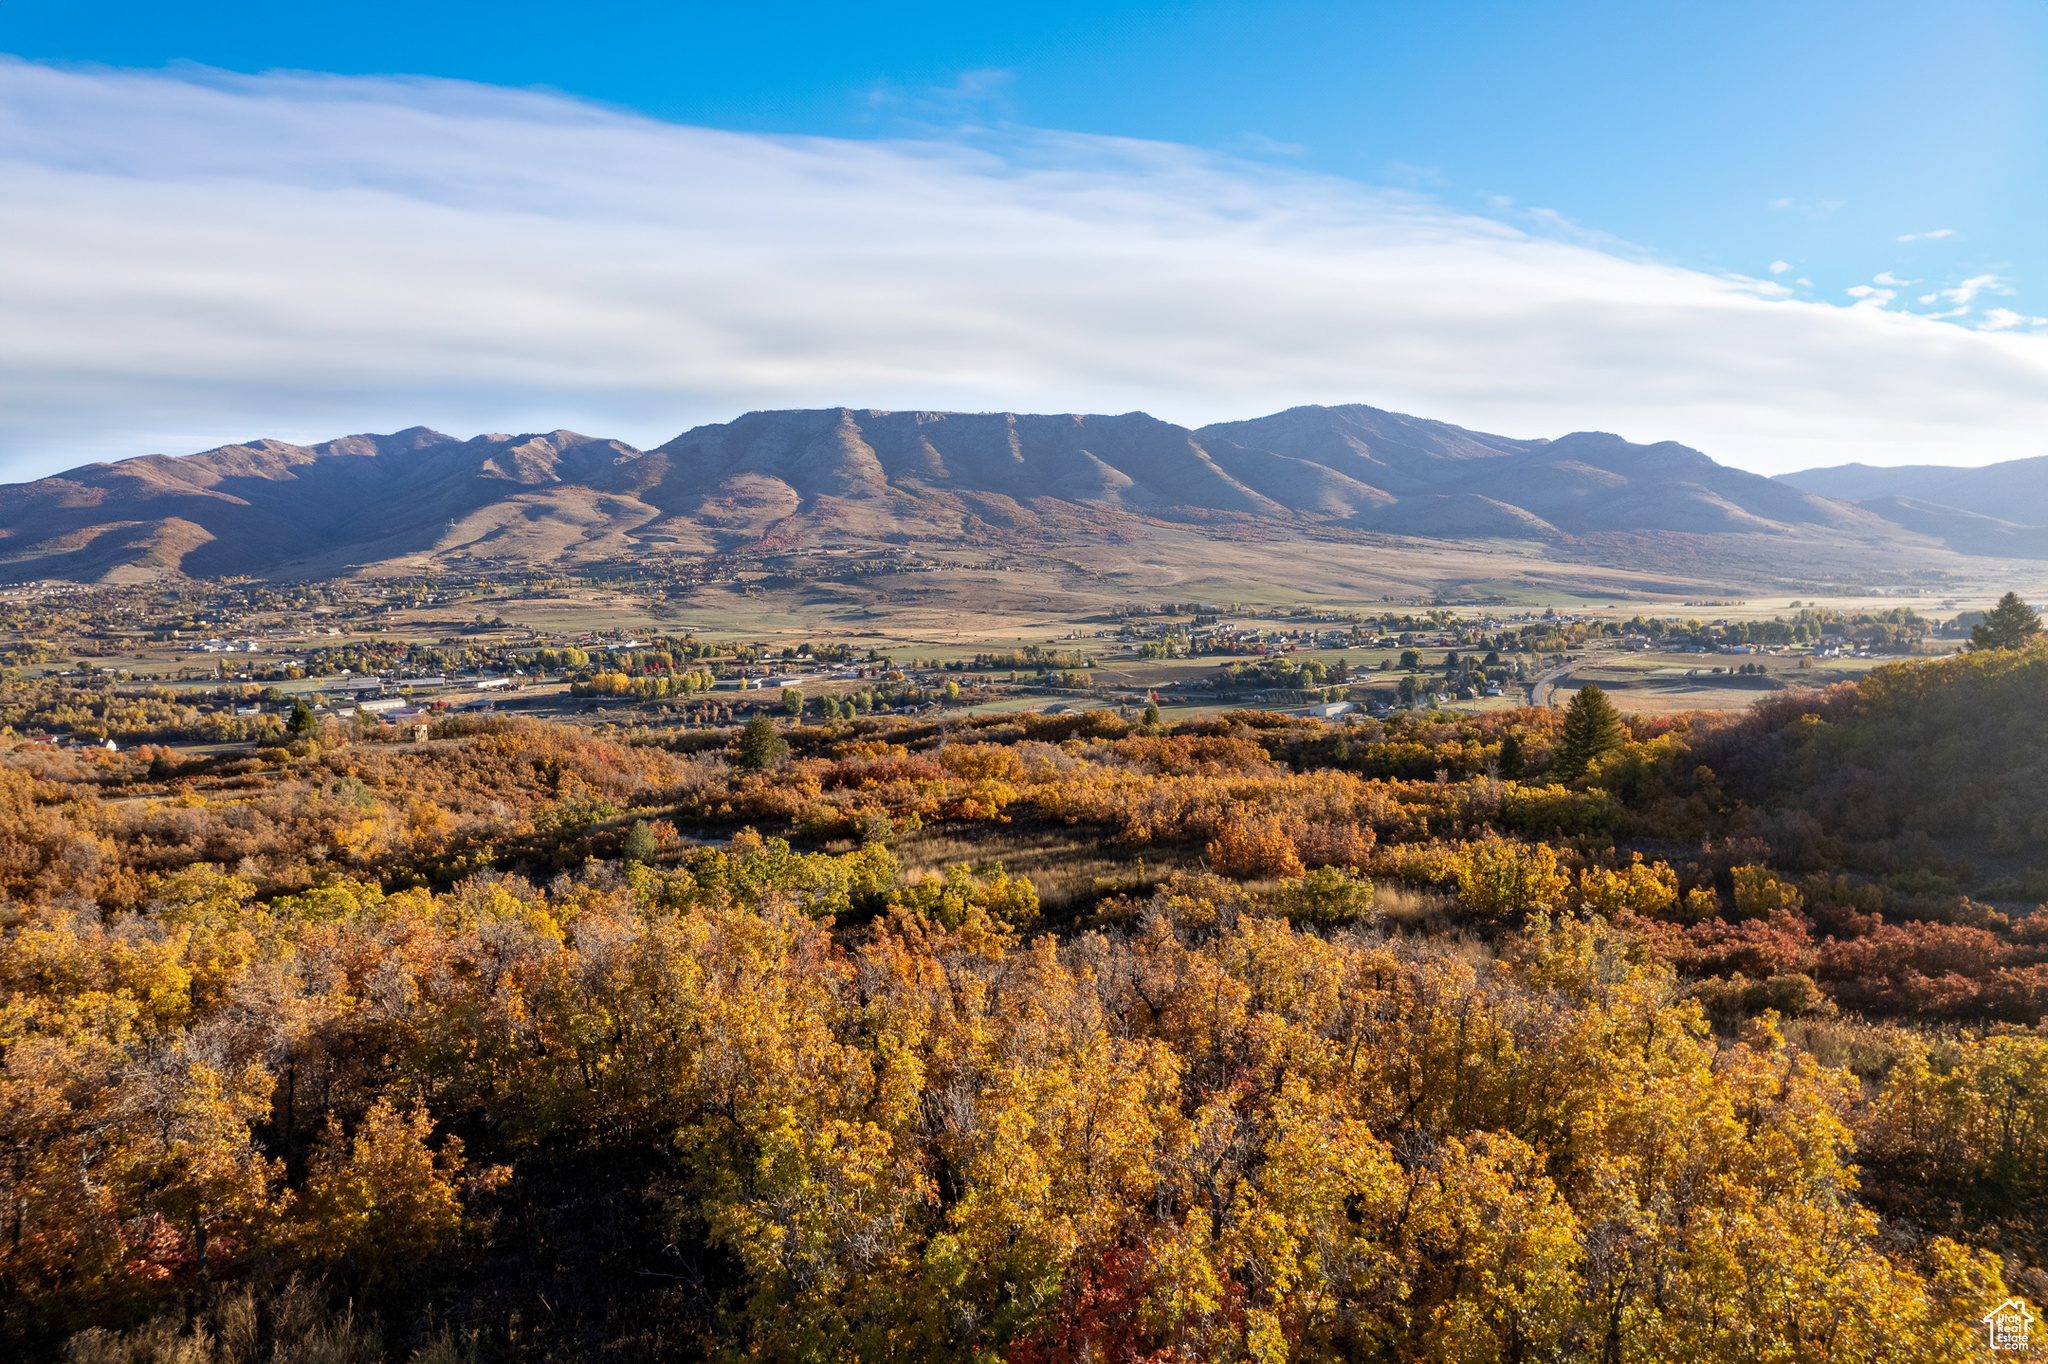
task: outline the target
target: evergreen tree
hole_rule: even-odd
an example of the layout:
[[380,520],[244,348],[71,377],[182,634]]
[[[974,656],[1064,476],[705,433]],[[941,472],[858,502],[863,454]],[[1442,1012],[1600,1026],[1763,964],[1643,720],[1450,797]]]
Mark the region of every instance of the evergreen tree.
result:
[[288,732],[294,735],[302,735],[312,732],[316,726],[316,720],[312,709],[305,700],[301,699],[296,702],[291,716],[286,725]]
[[1967,648],[1973,651],[1993,649],[2020,649],[2043,630],[2039,615],[2013,592],[2008,591],[1991,610],[1983,623],[1974,627]]
[[788,750],[788,744],[777,731],[765,713],[756,712],[743,728],[736,745],[735,764],[744,770],[763,771],[774,767]]
[[1509,730],[1503,736],[1497,760],[1498,776],[1504,780],[1515,780],[1522,776],[1524,768],[1524,757],[1520,739],[1514,731]]
[[1597,685],[1590,683],[1575,695],[1567,710],[1553,761],[1552,776],[1569,783],[1581,777],[1598,757],[1619,747],[1625,738],[1620,715]]
[[645,864],[652,863],[658,855],[660,844],[645,820],[639,820],[633,824],[623,843],[622,856],[627,860]]

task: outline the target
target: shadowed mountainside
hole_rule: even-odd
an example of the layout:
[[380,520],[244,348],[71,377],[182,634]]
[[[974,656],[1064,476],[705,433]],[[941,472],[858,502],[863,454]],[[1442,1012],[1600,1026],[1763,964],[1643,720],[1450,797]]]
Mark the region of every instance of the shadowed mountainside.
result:
[[1891,497],[1956,509],[2017,524],[2048,525],[2048,455],[1974,467],[1927,465],[1884,467],[1853,464],[1811,469],[1781,475],[1775,480],[1819,496],[1861,502]]
[[1971,468],[1928,465],[1881,467],[1853,464],[1806,470],[1778,476],[1777,481],[1805,492],[1850,502],[1911,532],[1940,539],[1959,553],[2035,559],[2048,558],[2048,455]]
[[1405,536],[1557,543],[1606,534],[1747,535],[1933,547],[1924,532],[1851,505],[1722,465],[1675,442],[1641,445],[1587,431],[1548,441],[1505,438],[1358,405],[1311,407],[1193,430],[1143,415],[1022,415],[828,409],[757,412],[691,430],[650,451],[566,431],[459,439],[420,427],[299,447],[267,439],[179,458],[151,455],[0,488],[0,578],[142,579],[166,574],[316,576],[363,565],[462,559],[530,565],[582,562],[663,550],[701,552],[796,536],[907,534],[932,539],[981,539],[1106,529],[1134,517],[1171,522],[1338,526]]

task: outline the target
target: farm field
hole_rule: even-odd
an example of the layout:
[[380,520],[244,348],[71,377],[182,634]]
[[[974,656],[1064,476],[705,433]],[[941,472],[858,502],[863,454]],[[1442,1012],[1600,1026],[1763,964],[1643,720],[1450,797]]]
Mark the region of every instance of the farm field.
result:
[[[1820,658],[1774,655],[1737,656],[1635,652],[1607,649],[1592,652],[1555,686],[1550,704],[1563,707],[1584,684],[1598,684],[1618,708],[1632,713],[1665,714],[1688,710],[1740,710],[1764,696],[1790,690],[1820,690],[1837,683],[1855,681],[1876,667],[1899,660],[1899,656]],[[1736,671],[1745,664],[1762,670],[1746,674]]]

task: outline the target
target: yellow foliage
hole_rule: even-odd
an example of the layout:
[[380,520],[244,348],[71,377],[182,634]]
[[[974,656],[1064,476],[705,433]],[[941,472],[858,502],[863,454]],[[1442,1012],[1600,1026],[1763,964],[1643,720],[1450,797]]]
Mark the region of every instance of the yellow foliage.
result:
[[460,1139],[448,1136],[437,1153],[427,1145],[435,1123],[422,1106],[403,1113],[381,1096],[360,1121],[352,1138],[345,1139],[338,1121],[331,1115],[311,1158],[305,1189],[294,1211],[297,1242],[305,1254],[317,1260],[346,1260],[372,1280],[449,1242],[462,1230],[461,1179],[465,1165]]
[[1766,867],[1744,866],[1733,869],[1734,899],[1737,912],[1747,918],[1766,918],[1779,911],[1797,913],[1803,905],[1803,897],[1796,887],[1775,877]]
[[1545,843],[1523,844],[1492,838],[1466,845],[1460,854],[1456,872],[1460,903],[1473,912],[1496,919],[1549,907],[1560,902],[1570,885],[1569,875],[1559,869],[1555,851]]
[[1226,819],[1204,852],[1210,864],[1232,875],[1255,877],[1300,878],[1307,872],[1292,834],[1292,822],[1277,814],[1245,812]]
[[1629,863],[1618,869],[1587,867],[1580,872],[1577,897],[1581,907],[1608,917],[1626,911],[1645,917],[1656,917],[1665,913],[1678,901],[1677,875],[1663,861],[1645,866],[1640,854],[1633,854]]
[[949,771],[969,781],[995,781],[1015,784],[1024,778],[1024,764],[1011,747],[986,744],[949,744],[938,753],[938,761]]

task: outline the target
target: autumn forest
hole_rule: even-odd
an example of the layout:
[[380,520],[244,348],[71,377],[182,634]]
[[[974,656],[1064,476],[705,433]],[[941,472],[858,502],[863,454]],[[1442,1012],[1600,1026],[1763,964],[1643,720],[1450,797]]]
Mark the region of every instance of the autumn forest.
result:
[[1935,1361],[1984,1358],[1979,1316],[2011,1294],[2048,1303],[2048,821],[2048,646],[2020,641],[1710,714],[1622,715],[1586,687],[1569,708],[1309,718],[1248,710],[1173,722],[1151,713],[854,715],[609,735],[512,716],[442,716],[427,729],[323,720],[236,755],[0,745],[0,1346],[13,1358],[76,1361],[866,1360]]

